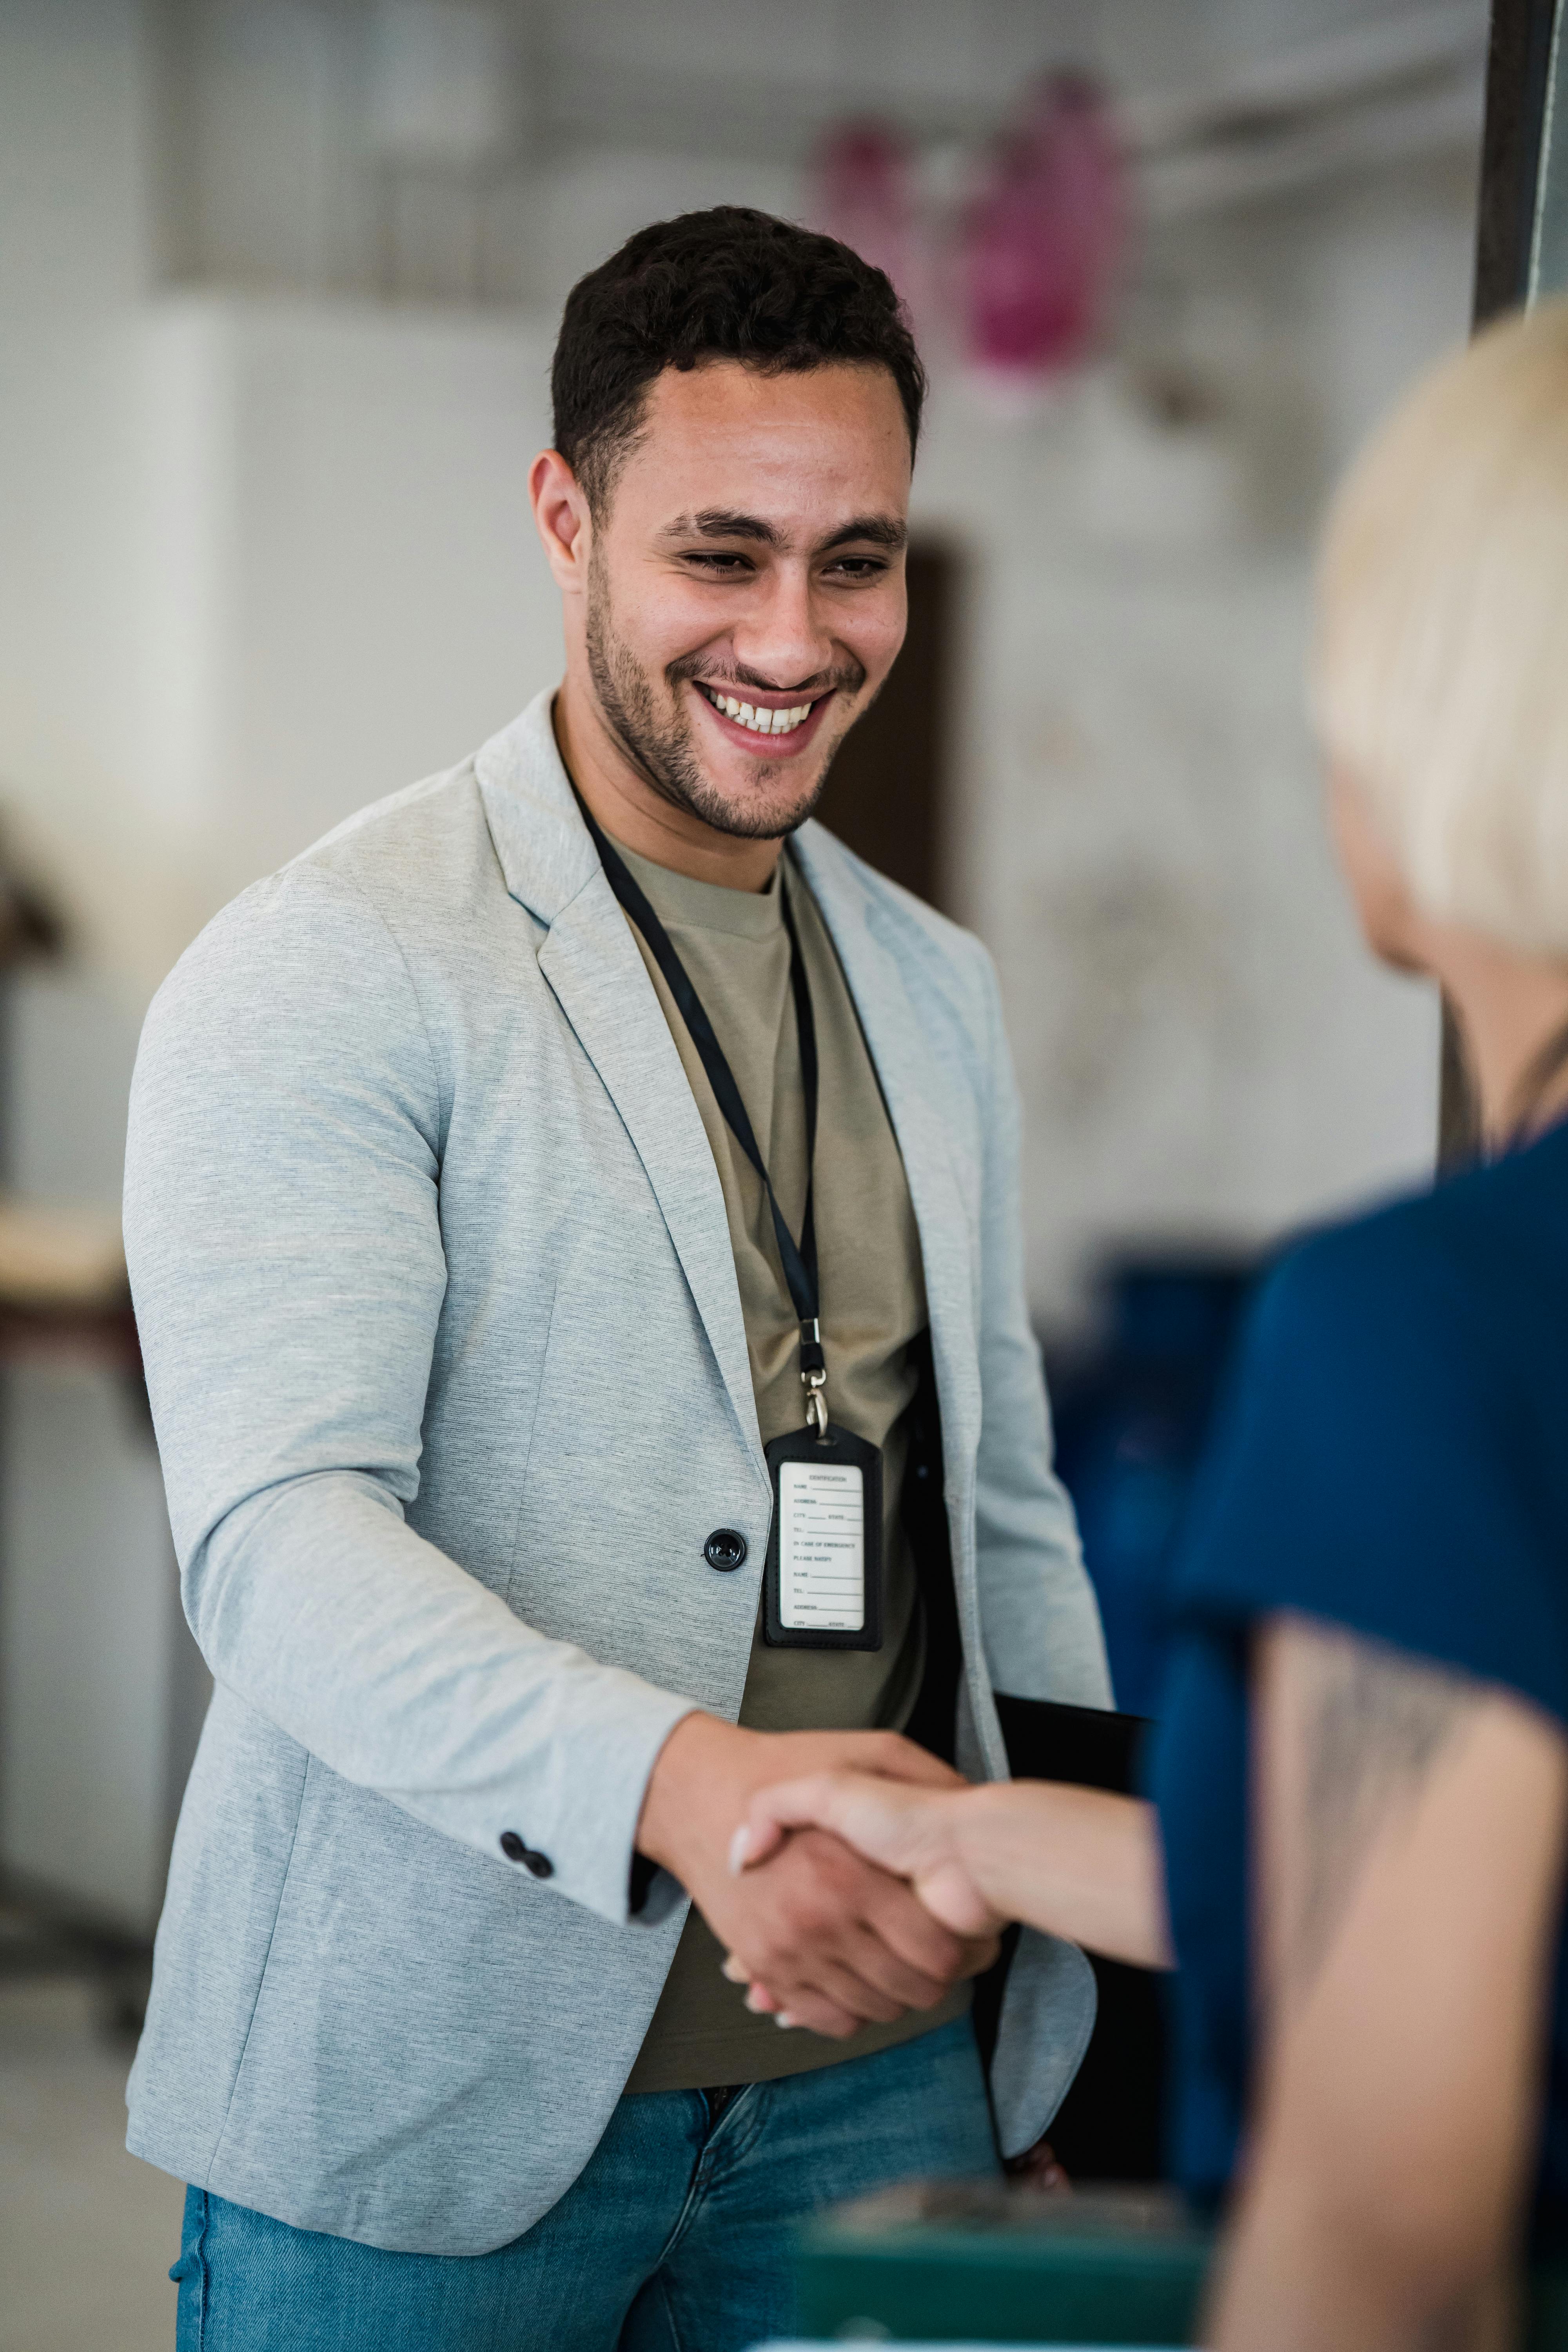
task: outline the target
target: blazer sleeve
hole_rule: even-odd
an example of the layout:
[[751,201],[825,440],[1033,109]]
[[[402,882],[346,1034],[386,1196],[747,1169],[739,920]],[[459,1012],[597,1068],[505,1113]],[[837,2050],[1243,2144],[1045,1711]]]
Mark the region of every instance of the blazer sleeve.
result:
[[[211,1673],[333,1770],[496,1861],[509,1830],[550,1867],[552,1886],[615,1923],[626,1919],[635,1830],[647,1778],[666,1736],[692,1703],[534,1631],[404,1519],[418,1486],[422,1418],[446,1276],[438,1209],[442,1108],[435,1063],[414,987],[395,939],[372,902],[344,877],[299,865],[245,894],[204,933],[160,992],[146,1023],[132,1087],[125,1190],[125,1241],[186,1612]],[[658,1873],[647,1918],[668,1907],[675,1886]]]
[[984,1064],[987,1078],[980,1248],[980,1358],[982,1416],[977,1465],[977,1569],[985,1656],[993,1688],[1016,1696],[1109,1707],[1113,1702],[1099,1609],[1085,1570],[1073,1507],[1052,1466],[1052,1442],[1043,1368],[1026,1307],[1020,1204],[1020,1108],[994,966],[981,948]]

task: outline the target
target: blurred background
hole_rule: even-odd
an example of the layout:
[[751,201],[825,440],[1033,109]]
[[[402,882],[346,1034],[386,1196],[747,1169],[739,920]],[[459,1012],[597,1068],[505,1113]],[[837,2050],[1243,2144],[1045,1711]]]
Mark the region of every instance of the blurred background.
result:
[[527,518],[525,467],[548,437],[547,365],[565,290],[636,226],[685,208],[742,201],[836,230],[891,270],[914,311],[935,388],[915,486],[910,646],[830,787],[829,822],[985,939],[999,964],[1025,1102],[1028,1276],[1127,1706],[1155,1703],[1142,1581],[1168,1539],[1236,1306],[1259,1255],[1303,1223],[1428,1171],[1436,1127],[1437,1015],[1428,992],[1373,969],[1342,908],[1323,835],[1303,686],[1313,530],[1332,478],[1373,417],[1468,320],[1486,38],[1484,0],[0,0],[0,2345],[14,2352],[168,2344],[179,2189],[122,2155],[121,2092],[174,1815],[205,1694],[183,1621],[123,1293],[115,1221],[127,1086],[145,1004],[184,945],[222,902],[363,803],[463,757],[560,669],[556,599]]

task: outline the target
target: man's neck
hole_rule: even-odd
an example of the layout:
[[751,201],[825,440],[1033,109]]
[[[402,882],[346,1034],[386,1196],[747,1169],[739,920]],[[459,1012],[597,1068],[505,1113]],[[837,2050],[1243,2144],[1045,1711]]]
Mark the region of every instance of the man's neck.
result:
[[695,814],[667,801],[637,771],[613,739],[595,706],[569,675],[552,701],[552,719],[557,746],[567,772],[598,824],[614,839],[656,865],[699,880],[742,891],[759,892],[768,887],[784,845],[780,839],[757,839],[722,833]]

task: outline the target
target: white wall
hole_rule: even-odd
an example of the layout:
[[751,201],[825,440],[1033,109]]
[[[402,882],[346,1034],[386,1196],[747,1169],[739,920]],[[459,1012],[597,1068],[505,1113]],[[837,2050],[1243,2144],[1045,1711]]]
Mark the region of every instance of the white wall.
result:
[[153,761],[167,787],[166,823],[181,834],[213,908],[360,806],[463,757],[561,669],[560,610],[527,510],[526,470],[548,437],[549,332],[529,320],[193,295],[166,297],[152,307],[143,330],[157,407],[192,426],[158,435],[153,508],[159,518],[155,593],[146,614],[166,695],[167,742]]
[[1465,334],[1473,239],[1473,168],[1462,160],[1418,167],[1230,224],[1166,233],[1148,267],[1183,291],[1173,319],[1134,345],[1139,365],[1175,367],[1215,398],[1213,421],[1167,430],[1137,396],[1138,363],[1097,371],[1027,423],[999,423],[960,382],[940,384],[917,482],[916,512],[967,555],[973,585],[963,736],[966,908],[998,958],[1026,1099],[1027,1244],[1032,1297],[1047,1323],[1074,1325],[1096,1260],[1150,1239],[1257,1243],[1427,1173],[1436,1133],[1437,1049],[1434,992],[1374,967],[1354,932],[1329,854],[1305,702],[1312,537],[1331,481],[1371,425],[1423,365]]

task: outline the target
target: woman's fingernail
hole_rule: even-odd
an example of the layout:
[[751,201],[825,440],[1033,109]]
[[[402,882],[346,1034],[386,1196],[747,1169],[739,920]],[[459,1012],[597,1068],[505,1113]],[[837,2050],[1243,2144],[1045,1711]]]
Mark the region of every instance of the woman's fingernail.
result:
[[739,1874],[744,1870],[750,1849],[750,1826],[743,1822],[734,1832],[729,1849],[729,1869],[732,1874]]
[[787,2030],[795,2028],[798,2021],[789,2013],[781,2011],[775,2014],[774,2022],[778,2027]]
[[721,1965],[721,1972],[731,1983],[742,1984],[749,1983],[749,1977],[742,1964],[731,1954],[726,1956]]

